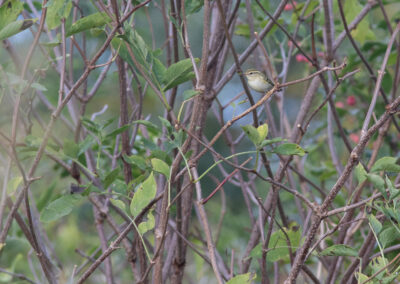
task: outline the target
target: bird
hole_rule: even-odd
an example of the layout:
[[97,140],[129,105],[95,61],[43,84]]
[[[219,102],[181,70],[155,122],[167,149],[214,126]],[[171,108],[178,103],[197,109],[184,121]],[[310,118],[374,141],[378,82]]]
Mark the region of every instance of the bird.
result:
[[264,93],[271,89],[271,87],[275,84],[270,80],[261,72],[257,70],[253,69],[249,69],[243,74],[246,76],[249,87],[258,92],[263,93]]

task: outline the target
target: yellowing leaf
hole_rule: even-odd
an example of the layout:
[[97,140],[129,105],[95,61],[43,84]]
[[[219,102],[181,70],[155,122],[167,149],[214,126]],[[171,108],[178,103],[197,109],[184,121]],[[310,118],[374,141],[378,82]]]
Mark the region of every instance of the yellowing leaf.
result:
[[259,142],[260,138],[258,131],[254,126],[250,125],[246,125],[241,127],[246,134],[252,142],[256,145],[258,145],[258,140]]
[[164,175],[167,179],[169,178],[170,168],[168,165],[168,164],[161,160],[156,158],[152,158],[154,159],[151,159],[151,163],[154,171],[158,172]]
[[303,148],[298,145],[294,143],[286,143],[284,144],[278,145],[274,150],[275,153],[283,155],[293,155],[304,156],[306,152]]
[[257,130],[259,138],[258,136],[258,143],[256,144],[259,144],[267,137],[268,133],[268,126],[265,122],[265,124],[263,124],[259,126],[258,126]]

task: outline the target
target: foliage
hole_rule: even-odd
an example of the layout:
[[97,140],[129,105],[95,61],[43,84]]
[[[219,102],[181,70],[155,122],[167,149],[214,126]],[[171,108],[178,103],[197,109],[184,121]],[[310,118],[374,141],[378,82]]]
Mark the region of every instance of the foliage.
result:
[[[277,281],[309,283],[314,279],[331,283],[392,283],[399,280],[400,196],[399,98],[400,63],[398,38],[400,26],[395,23],[400,14],[400,4],[395,1],[248,1],[96,1],[28,1],[0,0],[0,127],[1,188],[0,201],[0,283],[27,281],[31,283],[128,283],[132,282],[183,283],[188,279],[197,283],[263,283]],[[266,94],[258,94],[246,86],[245,69],[262,69],[274,85]]]

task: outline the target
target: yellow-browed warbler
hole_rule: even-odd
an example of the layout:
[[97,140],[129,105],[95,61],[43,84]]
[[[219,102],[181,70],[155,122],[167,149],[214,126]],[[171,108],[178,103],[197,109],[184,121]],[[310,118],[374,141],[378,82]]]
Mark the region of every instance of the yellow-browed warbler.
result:
[[261,72],[257,70],[252,69],[248,69],[244,74],[246,76],[248,83],[249,87],[258,92],[262,93],[266,93],[274,84]]

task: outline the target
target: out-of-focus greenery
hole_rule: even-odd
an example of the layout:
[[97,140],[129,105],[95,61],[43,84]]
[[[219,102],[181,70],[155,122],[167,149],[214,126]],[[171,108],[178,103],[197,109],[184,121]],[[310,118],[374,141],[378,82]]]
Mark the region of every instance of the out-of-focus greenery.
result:
[[[92,99],[86,104],[74,96],[62,111],[53,128],[43,156],[33,177],[38,179],[29,185],[28,195],[37,225],[36,230],[59,272],[60,283],[68,282],[75,265],[79,266],[87,260],[78,251],[96,259],[101,253],[91,195],[110,198],[106,203],[118,208],[133,220],[157,195],[157,184],[170,184],[172,163],[188,138],[187,133],[167,120],[167,104],[171,89],[177,88],[177,97],[172,111],[177,117],[181,107],[190,114],[183,104],[185,94],[196,95],[193,62],[179,44],[180,61],[168,66],[164,25],[159,1],[151,1],[122,25],[124,33],[115,35],[110,45],[95,64],[105,64],[112,60],[106,77]],[[21,1],[5,0],[0,8],[0,36],[4,48],[0,48],[0,127],[2,136],[0,149],[2,181],[7,180],[6,193],[13,203],[24,185],[17,159],[24,173],[28,173],[40,146],[52,112],[57,106],[59,98],[61,53],[61,24],[65,20],[67,49],[64,96],[85,70],[86,65],[102,46],[115,23],[95,1],[79,1],[79,12],[71,1],[48,0],[45,26],[25,76],[21,77],[21,69],[34,40],[30,28],[36,33],[42,6],[41,1]],[[274,174],[281,163],[279,156],[295,156],[295,161],[303,166],[303,174],[327,194],[340,175],[337,169],[346,165],[349,155],[339,131],[335,127],[333,140],[340,166],[335,165],[327,141],[327,106],[324,106],[311,123],[301,143],[289,143],[285,126],[277,137],[271,137],[271,126],[266,123],[256,127],[251,124],[252,117],[248,115],[230,129],[230,135],[243,137],[234,154],[222,138],[213,148],[224,157],[240,153],[237,165],[251,156],[255,158],[245,167],[257,169],[261,175],[267,176],[265,169],[258,168],[260,151],[265,153]],[[393,255],[383,254],[383,250],[399,241],[398,182],[399,132],[391,125],[379,150],[377,161],[368,173],[361,165],[333,202],[334,208],[345,206],[352,198],[355,188],[367,179],[371,191],[381,193],[384,198],[367,204],[371,211],[360,217],[368,220],[353,236],[351,246],[335,245],[335,235],[324,240],[327,248],[319,256],[356,256],[368,231],[374,231],[377,244],[375,251],[382,253],[380,259],[370,263],[357,279],[365,280],[393,259]],[[239,256],[245,251],[249,236],[261,211],[254,198],[264,199],[272,188],[271,184],[260,179],[251,184],[256,195],[250,200],[253,219],[249,215],[238,180],[224,184],[224,216],[219,192],[205,206],[216,246],[225,263],[229,263],[232,252]],[[352,147],[359,143],[360,133],[375,85],[349,41],[345,40],[335,54],[338,64],[347,58],[347,65],[337,76],[361,68],[360,72],[340,84],[333,97],[344,134]],[[38,259],[18,224],[14,219],[0,254],[0,267],[16,273],[21,273],[38,282],[45,282]],[[291,222],[288,227],[275,227],[270,239],[277,247],[270,243],[266,248],[271,250],[267,262],[286,265],[291,262],[284,238],[289,238],[294,253],[302,243],[307,233],[302,230],[301,219],[292,194],[282,190],[279,195],[282,208]],[[370,14],[351,33],[374,72],[380,68],[390,37],[383,17],[376,4]],[[202,57],[203,1],[185,1],[191,51],[197,68]],[[141,117],[119,127],[120,113],[119,75],[115,61],[118,53],[130,76],[128,82],[134,101],[129,102],[131,118],[140,110]],[[275,25],[263,42],[278,73],[283,69],[290,43],[285,34]],[[227,175],[214,166],[214,158],[208,153],[200,159],[197,169],[200,175],[210,170],[201,181],[202,193],[205,198]],[[186,278],[197,283],[214,282],[212,268],[194,252],[188,251]],[[304,82],[286,88],[282,112],[287,112],[287,125],[292,126],[309,82]],[[232,40],[239,54],[245,51],[252,39],[246,17],[246,4],[241,2]],[[154,254],[155,223],[159,221],[160,204],[148,211],[139,226],[150,259]],[[295,49],[289,70],[277,79],[295,80],[311,74],[315,69],[299,51]],[[304,14],[305,24],[300,26],[296,39],[303,50],[312,54],[310,13],[319,7],[321,1],[312,0]],[[396,44],[390,54],[381,86],[391,100],[399,95],[393,90],[398,60],[398,49]],[[124,250],[120,248],[111,255],[115,277],[118,283],[129,283],[133,280]],[[284,11],[277,21],[291,34],[295,31],[299,15],[306,2],[297,1],[296,6]],[[319,62],[324,60],[325,46],[323,41],[324,13],[318,9],[314,21],[316,48]],[[227,103],[243,89],[236,74],[219,94],[215,108]],[[200,236],[201,226],[193,209],[189,240],[206,253],[204,236]],[[82,97],[88,94],[106,66],[94,69],[76,92]],[[231,103],[224,111],[225,122],[250,106],[242,97]],[[10,146],[14,108],[18,97],[21,99],[14,158]],[[344,5],[346,19],[350,23],[367,2],[347,0]],[[255,2],[251,1],[255,31],[261,30],[269,20]],[[211,140],[221,127],[210,110],[203,136]],[[400,14],[400,4],[393,1],[382,1],[391,24]],[[121,153],[121,134],[126,131],[131,135],[137,131],[130,154]],[[82,191],[71,196],[71,185],[78,181],[59,161],[79,170]],[[336,0],[333,4],[335,37],[344,31]],[[302,193],[317,204],[322,203],[324,196],[307,184],[308,191]],[[369,162],[377,139],[376,133],[365,149],[362,163]],[[270,100],[273,118],[280,122],[279,99]],[[374,109],[374,117],[379,118],[385,111],[386,103],[380,98]],[[85,43],[86,63],[76,48],[70,53],[71,37],[81,49]],[[325,98],[326,94],[321,85],[313,102],[316,108]],[[261,241],[249,255],[255,259],[262,258],[263,246]],[[133,60],[128,46],[156,89],[152,88]],[[260,1],[268,11],[273,11],[281,1]],[[301,192],[302,179],[296,176],[288,186]],[[101,283],[105,281],[102,272],[96,272],[88,283]],[[244,62],[243,67],[257,66],[257,53]],[[255,281],[260,281],[259,262],[253,261],[250,271],[258,275]],[[127,182],[124,174],[124,163],[129,164],[133,180]],[[120,225],[125,220],[111,209],[109,213]],[[0,271],[0,282],[9,283],[14,280]],[[235,281],[251,281],[253,275],[241,274]],[[170,207],[170,218],[177,218],[176,203]],[[26,209],[23,204],[18,211],[27,224]],[[230,53],[226,59],[225,70],[234,63]],[[168,189],[172,200],[176,195],[174,183]],[[236,257],[233,267],[236,275],[241,272]],[[5,174],[9,158],[12,162],[9,178]],[[110,237],[114,230],[105,225],[105,236]],[[224,170],[230,174],[235,168],[224,164]],[[123,7],[122,2],[138,5],[139,1],[116,1]],[[183,40],[182,28],[178,27],[178,41]],[[319,263],[315,252],[308,262]],[[183,161],[179,170],[188,170],[189,166]],[[270,121],[263,112],[259,121]],[[131,241],[138,236],[131,232],[127,237]],[[347,267],[353,259],[347,258],[343,261]],[[363,200],[372,195],[363,191]],[[191,153],[185,153],[185,160],[192,158]],[[73,19],[73,11],[77,12],[79,20]],[[81,122],[81,130],[77,133],[75,127]],[[94,160],[89,164],[88,151]],[[3,224],[9,211],[6,207]],[[335,75],[330,74],[329,80],[334,81]],[[395,272],[391,271],[387,276],[392,278]],[[388,279],[378,273],[378,279]],[[114,153],[121,154],[114,161]]]

